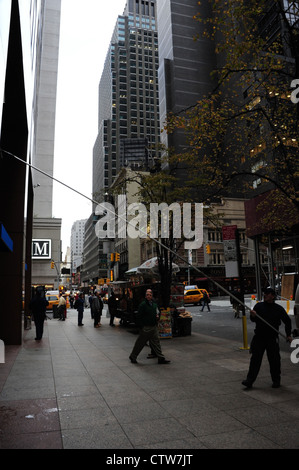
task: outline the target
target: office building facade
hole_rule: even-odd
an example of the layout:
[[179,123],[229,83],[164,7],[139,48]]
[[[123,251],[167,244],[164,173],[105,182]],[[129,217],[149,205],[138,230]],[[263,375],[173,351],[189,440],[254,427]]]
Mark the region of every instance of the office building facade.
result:
[[[101,202],[106,198],[111,198],[108,190],[121,169],[125,167],[142,170],[154,165],[155,160],[159,152],[160,136],[158,73],[159,61],[158,52],[157,13],[157,0],[129,0],[126,5],[123,14],[118,16],[107,54],[102,75],[99,85],[98,132],[93,151],[93,198]],[[87,224],[86,230],[89,240],[93,240],[94,248],[92,249],[87,239],[84,251],[84,267],[85,281],[105,277],[103,268],[112,247],[112,241],[97,240],[94,233],[94,225],[96,217],[93,213]]]
[[160,133],[158,81],[158,39],[157,28],[156,1],[149,1],[129,0],[123,14],[118,17],[107,55],[99,87],[98,135],[95,143],[93,155],[93,193],[103,195],[108,189],[122,166],[138,165],[144,168],[152,163],[158,150]]
[[71,266],[72,274],[76,273],[78,267],[81,266],[82,262],[83,250],[85,234],[85,225],[87,221],[86,219],[81,219],[83,220],[78,220],[73,223],[71,231],[71,244],[70,248],[71,254]]
[[[45,0],[43,11],[43,26],[41,34],[42,51],[39,63],[38,92],[35,97],[34,110],[35,121],[34,126],[34,137],[32,141],[32,164],[44,173],[32,170],[34,196],[33,215],[33,240],[40,241],[38,246],[43,246],[45,240],[50,242],[51,247],[50,258],[32,257],[32,285],[43,285],[48,289],[54,289],[59,283],[62,259],[61,258],[61,219],[53,218],[52,208],[53,198],[53,185],[55,130],[56,103],[58,71],[60,28],[61,0]],[[55,268],[51,270],[51,261],[55,262]]]
[[[165,122],[168,112],[176,114],[196,105],[197,101],[210,92],[214,85],[210,73],[215,69],[216,61],[213,46],[210,40],[198,38],[195,42],[194,38],[201,32],[201,26],[194,20],[194,16],[200,11],[204,19],[212,15],[210,2],[201,2],[200,6],[194,0],[158,0],[157,5],[157,14],[159,45],[159,89],[160,121],[162,126]],[[172,136],[164,132],[161,137],[162,142],[167,148],[173,145],[178,153],[184,147],[185,139],[178,130]]]
[[[2,46],[0,52],[0,94],[2,102],[0,108],[1,156],[0,162],[1,230],[0,257],[0,289],[2,301],[0,316],[0,338],[6,344],[22,344],[22,298],[25,302],[25,313],[31,297],[32,264],[34,255],[46,264],[50,271],[51,250],[56,247],[51,235],[56,240],[60,239],[60,221],[54,229],[57,234],[49,233],[49,226],[46,230],[42,228],[36,232],[37,240],[33,235],[34,202],[35,196],[35,175],[29,164],[41,165],[38,156],[46,154],[45,147],[39,147],[39,140],[44,140],[46,146],[46,138],[41,139],[41,134],[46,133],[47,129],[40,127],[40,136],[38,136],[39,120],[43,111],[48,112],[44,101],[49,101],[49,95],[46,91],[44,97],[38,94],[45,90],[44,85],[52,79],[55,84],[56,74],[50,78],[49,66],[52,58],[49,49],[49,33],[53,26],[53,18],[59,25],[60,13],[60,0],[29,1],[4,0],[0,1],[0,37]],[[51,219],[50,211],[43,209],[42,213],[43,223]],[[53,159],[53,154],[50,150],[45,160]],[[43,124],[50,125],[47,118]],[[40,272],[39,281],[43,278]],[[38,183],[43,186],[39,179]],[[52,112],[52,122],[54,117]]]

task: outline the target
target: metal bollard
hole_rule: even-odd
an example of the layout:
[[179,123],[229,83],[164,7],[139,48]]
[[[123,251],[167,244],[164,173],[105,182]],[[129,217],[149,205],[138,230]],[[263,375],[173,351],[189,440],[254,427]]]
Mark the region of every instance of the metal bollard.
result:
[[248,350],[250,349],[248,345],[247,327],[247,323],[246,314],[243,314],[242,317],[243,335],[243,347],[239,348],[244,350]]

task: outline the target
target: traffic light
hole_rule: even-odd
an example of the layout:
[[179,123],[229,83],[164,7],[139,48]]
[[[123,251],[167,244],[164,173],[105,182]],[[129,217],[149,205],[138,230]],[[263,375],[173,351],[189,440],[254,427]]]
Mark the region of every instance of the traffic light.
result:
[[51,269],[54,269],[55,264],[54,261],[51,261]]
[[110,256],[110,261],[113,262],[118,262],[120,259],[120,254],[118,253],[111,253]]
[[209,244],[206,244],[206,253],[209,254],[211,253],[211,249]]

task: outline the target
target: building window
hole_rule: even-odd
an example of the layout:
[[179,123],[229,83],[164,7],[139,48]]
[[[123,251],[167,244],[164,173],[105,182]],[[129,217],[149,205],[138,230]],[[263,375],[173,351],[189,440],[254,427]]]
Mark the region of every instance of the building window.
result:
[[222,242],[222,233],[221,231],[216,229],[214,230],[209,229],[208,232],[208,239],[209,241],[218,242]]
[[207,264],[214,265],[224,265],[224,256],[223,252],[218,252],[216,249],[214,252],[213,250],[209,256],[209,263]]

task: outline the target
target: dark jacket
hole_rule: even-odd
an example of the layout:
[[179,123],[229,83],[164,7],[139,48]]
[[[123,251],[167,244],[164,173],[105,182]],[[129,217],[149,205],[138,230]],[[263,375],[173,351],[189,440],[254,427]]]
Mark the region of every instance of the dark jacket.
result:
[[137,316],[136,314],[136,319],[138,326],[142,327],[145,326],[153,326],[157,324],[157,315],[159,315],[159,310],[157,304],[154,302],[150,303],[146,300],[144,300],[139,306]]
[[277,337],[278,333],[273,330],[274,327],[277,332],[282,321],[284,323],[285,327],[286,336],[291,336],[292,325],[291,320],[287,313],[283,307],[275,303],[260,302],[255,305],[254,309],[258,316],[262,318],[273,327],[272,328],[259,318],[255,316],[250,315],[251,321],[256,322],[255,334],[260,337],[265,338]]
[[76,308],[78,312],[83,312],[84,310],[85,301],[84,298],[83,298],[79,296],[75,303],[75,310]]
[[91,312],[94,313],[102,313],[103,307],[103,303],[101,298],[97,296],[94,296],[92,300],[91,308]]
[[117,301],[115,295],[112,294],[109,298],[108,301],[109,310],[110,314],[111,314],[115,315],[117,312]]
[[32,312],[34,318],[35,317],[40,316],[40,317],[44,317],[46,313],[46,308],[49,304],[49,303],[44,297],[36,296],[30,301],[29,307]]

